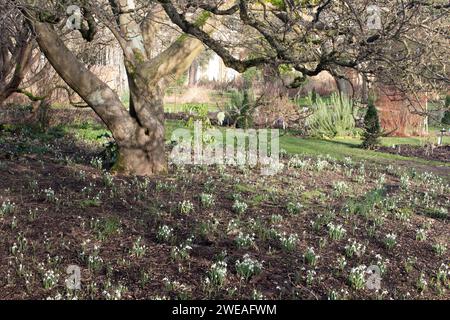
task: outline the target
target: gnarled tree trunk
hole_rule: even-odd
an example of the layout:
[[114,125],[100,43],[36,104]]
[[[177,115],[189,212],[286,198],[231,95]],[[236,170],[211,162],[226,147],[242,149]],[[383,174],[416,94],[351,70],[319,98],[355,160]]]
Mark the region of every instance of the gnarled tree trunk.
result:
[[[18,91],[19,87],[24,79],[33,61],[32,57],[33,47],[31,36],[29,38],[17,43],[14,49],[14,53],[9,58],[9,52],[4,52],[0,54],[1,63],[0,64],[0,105],[14,93]],[[1,51],[7,51],[7,48],[0,48]]]
[[165,150],[165,135],[164,116],[163,93],[161,89],[155,88],[140,88],[134,84],[134,81],[130,81],[130,116],[136,120],[136,126],[134,132],[124,140],[118,141],[119,153],[119,159],[112,170],[128,174],[147,175],[162,174],[167,172],[167,160]]
[[[111,88],[85,67],[67,47],[50,24],[37,21],[32,22],[39,46],[53,67],[67,84],[78,93],[81,98],[98,114],[111,132],[118,146],[119,151],[118,162],[112,167],[115,172],[137,175],[150,175],[163,174],[167,172],[168,166],[165,149],[164,110],[163,100],[164,96],[164,88],[174,79],[186,72],[194,60],[204,49],[202,42],[195,38],[184,35],[180,36],[171,46],[154,58],[150,57],[153,35],[152,28],[141,29],[140,25],[133,20],[131,1],[119,0],[111,0],[112,7],[117,16],[117,22],[120,29],[120,33],[112,27],[111,29],[123,49],[130,90],[130,102],[129,111],[124,107],[117,94]],[[210,26],[208,32],[214,29]],[[202,24],[207,20],[202,19]]]

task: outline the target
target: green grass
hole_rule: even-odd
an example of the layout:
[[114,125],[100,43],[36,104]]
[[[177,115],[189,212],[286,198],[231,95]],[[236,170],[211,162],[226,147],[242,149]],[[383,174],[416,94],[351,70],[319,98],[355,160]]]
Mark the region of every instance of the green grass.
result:
[[[427,137],[388,137],[382,138],[382,145],[387,146],[389,146],[405,144],[421,146],[431,143],[437,143],[437,137],[435,136],[431,136]],[[443,140],[445,145],[446,144],[450,144],[450,136],[445,136]]]
[[165,130],[166,140],[170,140],[172,135],[172,134],[176,129],[181,128],[185,129],[185,126],[184,126],[182,121],[173,120],[175,121],[170,120],[168,121],[166,121],[166,125]]
[[[303,138],[287,134],[280,137],[280,148],[284,149],[290,154],[299,154],[317,156],[329,155],[334,158],[342,160],[347,157],[351,157],[357,160],[368,160],[377,162],[396,161],[408,161],[420,164],[441,165],[450,166],[450,165],[436,161],[430,161],[423,159],[408,157],[362,149],[358,147],[361,143],[361,139],[355,138],[338,138],[331,140],[325,140],[310,138]],[[427,142],[427,137],[411,137],[407,138],[397,137],[387,137],[381,139],[381,145],[388,146],[403,144],[422,145]],[[177,128],[184,128],[181,121],[166,121],[166,139],[170,139],[172,132]],[[450,137],[445,137],[444,143],[450,144]]]
[[[310,98],[307,96],[303,97],[299,97],[295,99],[294,100],[295,103],[300,106],[310,106]],[[332,104],[332,101],[331,96],[323,96],[323,97],[318,95],[318,98],[322,99],[326,104]]]
[[[387,137],[381,138],[381,145],[384,146],[391,147],[395,145],[403,145],[405,144],[417,146],[422,146],[426,144],[433,143],[437,143],[437,136],[429,136],[427,137]],[[347,143],[353,145],[358,145],[362,143],[362,139],[351,137],[347,137],[343,138],[336,138],[331,141]],[[444,136],[444,144],[450,144],[450,136]]]
[[[165,104],[165,106],[164,108],[166,113],[174,113],[187,112],[189,106],[195,105],[198,103],[186,103],[182,104]],[[218,111],[217,105],[209,104],[202,103],[201,105],[207,105],[208,109],[209,112],[213,112]]]
[[[447,164],[436,161],[430,161],[423,159],[408,157],[362,149],[359,146],[361,142],[359,139],[344,139],[324,140],[308,138],[301,138],[287,135],[280,138],[281,147],[291,154],[299,154],[319,156],[320,155],[329,155],[334,158],[343,160],[345,157],[349,157],[360,160],[368,160],[376,162],[397,161],[411,161],[419,164],[442,165],[450,166]],[[384,145],[388,145],[412,142],[411,144],[414,144],[415,139],[407,140],[411,138],[385,138],[389,140],[381,142]]]
[[73,134],[77,139],[83,140],[89,142],[95,142],[101,140],[99,137],[110,134],[109,130],[105,128],[102,124],[89,122],[78,124],[70,124],[63,127],[65,132]]
[[[315,156],[323,156],[328,155],[334,158],[343,160],[346,157],[350,157],[356,160],[366,160],[384,163],[391,161],[408,161],[412,164],[419,164],[443,166],[450,166],[450,164],[436,161],[430,161],[423,159],[402,156],[360,149],[361,140],[356,138],[338,138],[331,140],[325,140],[310,138],[303,138],[287,134],[280,137],[280,147],[290,154],[299,154]],[[60,138],[69,134],[82,141],[102,144],[106,142],[106,138],[98,138],[111,133],[101,124],[92,122],[78,123],[55,127],[44,133],[32,133],[34,137],[43,141],[48,142],[56,138]],[[416,137],[404,138],[388,137],[382,139],[382,145],[389,146],[402,144],[421,145],[430,140],[430,138]],[[186,129],[182,121],[166,121],[166,139],[170,140],[172,134],[175,129],[180,128]],[[445,137],[444,143],[450,144],[450,137]],[[35,150],[41,152],[46,150]]]
[[450,132],[450,125],[446,124],[439,123],[429,127],[429,132],[434,136],[438,135],[443,128],[447,130],[447,132]]

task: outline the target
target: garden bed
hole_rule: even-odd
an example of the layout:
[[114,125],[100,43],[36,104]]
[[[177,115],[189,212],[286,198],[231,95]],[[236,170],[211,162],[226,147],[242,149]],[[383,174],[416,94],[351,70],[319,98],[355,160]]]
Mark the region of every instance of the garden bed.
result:
[[409,157],[415,157],[422,158],[427,160],[431,160],[445,162],[450,162],[450,145],[437,146],[422,146],[402,145],[398,145],[394,147],[381,147],[377,148],[377,151]]

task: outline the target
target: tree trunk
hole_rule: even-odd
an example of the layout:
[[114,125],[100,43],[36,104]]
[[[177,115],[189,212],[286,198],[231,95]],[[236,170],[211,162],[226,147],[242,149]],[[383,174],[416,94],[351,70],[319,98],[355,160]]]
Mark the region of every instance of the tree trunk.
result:
[[[19,89],[20,84],[21,84],[30,68],[33,61],[32,57],[33,45],[30,39],[17,44],[15,50],[19,52],[15,59],[9,61],[9,65],[7,69],[13,69],[12,74],[0,72],[0,106],[14,93]],[[11,79],[7,82],[7,78],[11,75]]]
[[[163,102],[164,87],[188,70],[193,61],[204,49],[202,42],[195,38],[182,35],[165,50],[154,58],[147,56],[146,48],[150,48],[150,40],[144,41],[138,23],[132,21],[132,0],[111,0],[110,2],[119,17],[118,23],[125,38],[117,33],[115,35],[123,49],[130,90],[130,109],[128,113],[116,92],[89,70],[68,48],[55,31],[54,27],[31,19],[40,48],[56,71],[69,86],[75,90],[78,94],[100,117],[112,133],[113,137],[117,144],[119,153],[117,162],[113,167],[113,171],[128,174],[148,176],[167,173],[168,165],[165,150],[164,110]],[[209,24],[204,27],[207,32],[214,31],[213,24]],[[202,24],[207,20],[203,19]]]
[[151,175],[167,173],[168,169],[167,158],[165,152],[165,137],[163,91],[158,84],[151,85],[142,80],[139,74],[133,75],[129,73],[130,101],[130,115],[135,121],[136,127],[133,133],[125,139],[117,141],[119,148],[119,155],[118,160],[113,170],[121,173],[146,176]]
[[119,156],[117,161],[113,168],[113,172],[141,176],[148,176],[160,174],[166,174],[168,170],[167,158],[165,152],[165,136],[164,121],[161,122],[154,117],[154,124],[150,126],[139,124],[134,133],[123,140],[117,140]]
[[2,90],[0,86],[0,106],[4,105],[3,104],[10,95],[10,94]]
[[113,168],[113,172],[141,176],[150,176],[158,174],[164,174],[168,172],[167,161],[165,154],[165,146],[164,141],[156,141],[158,140],[151,141],[151,144],[145,143],[136,143],[139,141],[147,141],[148,137],[143,131],[139,131],[138,136],[133,139],[127,144],[119,146],[119,154],[118,159]]
[[188,85],[191,87],[197,85],[197,79],[198,67],[198,63],[195,59],[194,61],[190,67],[189,70],[189,81]]
[[362,90],[361,88],[362,94],[361,92],[362,103],[367,104],[369,100],[369,87],[368,83],[367,76],[363,74],[362,77]]
[[119,148],[118,163],[113,167],[114,171],[127,174],[144,175],[161,174],[167,172],[167,163],[164,151],[164,118],[162,92],[156,83],[147,84],[138,73],[130,75],[130,113],[125,109],[116,93],[85,67],[67,48],[50,27],[41,23],[35,23],[35,29],[38,35],[37,40],[42,50],[46,55],[52,65],[69,86],[73,88],[101,118],[111,132]]

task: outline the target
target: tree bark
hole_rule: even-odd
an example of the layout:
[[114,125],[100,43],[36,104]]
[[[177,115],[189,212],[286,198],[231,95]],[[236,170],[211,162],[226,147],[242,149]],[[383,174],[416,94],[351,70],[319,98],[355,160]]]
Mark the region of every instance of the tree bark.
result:
[[119,154],[118,159],[113,168],[113,172],[131,175],[146,176],[150,176],[160,174],[164,174],[168,172],[167,161],[165,154],[165,143],[159,139],[150,141],[145,129],[136,131],[136,135],[130,138],[129,144],[122,144],[119,147]]
[[[121,46],[124,54],[124,59],[130,90],[130,107],[128,112],[124,107],[117,94],[105,83],[84,66],[67,47],[51,25],[36,21],[31,22],[34,28],[39,46],[51,64],[64,81],[98,114],[111,132],[118,146],[119,153],[117,162],[112,169],[116,172],[138,175],[153,175],[166,173],[168,169],[167,159],[165,151],[164,108],[163,104],[164,88],[172,81],[187,71],[194,60],[204,49],[204,45],[200,40],[183,34],[165,50],[154,58],[150,57],[152,41],[152,35],[144,31],[144,36],[139,24],[133,20],[132,12],[134,7],[134,0],[109,0],[116,17],[120,32],[114,26],[108,26]],[[203,25],[206,32],[214,32],[214,24],[205,25],[210,14],[199,17],[199,25]]]
[[17,44],[15,49],[18,53],[16,59],[10,59],[9,62],[11,64],[10,68],[14,69],[10,80],[6,84],[6,79],[9,75],[0,71],[0,105],[14,93],[18,90],[20,85],[24,79],[31,65],[32,61],[32,55],[33,47],[32,40],[30,39],[26,42]]
[[188,85],[191,87],[197,85],[197,79],[198,67],[198,63],[195,59],[194,61],[190,67],[189,70],[189,80]]
[[121,173],[137,175],[148,175],[163,174],[167,172],[167,162],[164,149],[165,143],[163,101],[163,92],[154,84],[141,83],[135,80],[141,78],[137,72],[130,79],[130,85],[131,99],[130,112],[123,106],[117,94],[113,91],[82,64],[65,45],[49,25],[36,22],[34,25],[39,46],[55,69],[67,84],[74,89],[99,116],[111,132],[118,146],[119,152],[118,160],[113,170]]
[[136,122],[136,128],[134,133],[127,139],[118,143],[119,149],[119,159],[113,170],[127,174],[142,175],[151,175],[167,173],[168,169],[165,151],[165,131],[164,106],[163,102],[164,92],[158,85],[151,87],[144,82],[139,81],[140,77],[138,76],[133,77],[129,76],[130,81],[130,115]]

